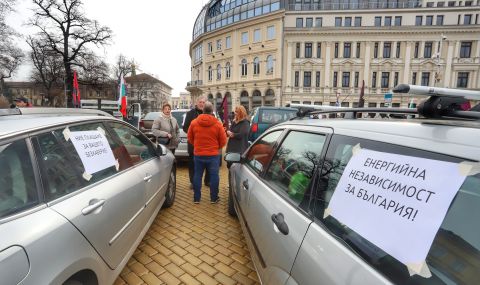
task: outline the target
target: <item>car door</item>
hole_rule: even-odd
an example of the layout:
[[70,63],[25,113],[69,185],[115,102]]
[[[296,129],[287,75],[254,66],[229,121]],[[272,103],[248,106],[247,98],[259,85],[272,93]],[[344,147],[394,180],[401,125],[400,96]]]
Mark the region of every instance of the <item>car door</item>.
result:
[[[145,182],[133,167],[134,165],[124,145],[115,141],[109,133],[101,123],[87,123],[62,128],[38,134],[32,138],[36,146],[36,155],[40,164],[46,199],[50,207],[70,221],[86,238],[102,257],[111,269],[115,269],[135,243],[143,226],[138,217],[142,214],[145,203]],[[112,166],[94,173],[88,178],[85,174],[85,167],[68,135],[72,136],[81,131],[96,131],[104,133],[114,157],[118,163],[118,167]]]
[[169,156],[159,157],[156,153],[153,144],[143,135],[138,131],[126,125],[119,122],[107,123],[116,137],[117,136],[126,149],[134,165],[134,169],[143,180],[145,187],[145,195],[146,215],[142,218],[146,221],[157,207],[164,197],[168,184],[173,158]]
[[310,183],[316,170],[322,154],[326,138],[325,133],[316,133],[301,131],[289,131],[277,148],[276,152],[270,164],[263,177],[250,192],[250,200],[246,212],[247,220],[260,257],[263,262],[260,272],[263,284],[284,284],[289,277],[295,258],[312,219],[308,212],[308,207],[310,200]]

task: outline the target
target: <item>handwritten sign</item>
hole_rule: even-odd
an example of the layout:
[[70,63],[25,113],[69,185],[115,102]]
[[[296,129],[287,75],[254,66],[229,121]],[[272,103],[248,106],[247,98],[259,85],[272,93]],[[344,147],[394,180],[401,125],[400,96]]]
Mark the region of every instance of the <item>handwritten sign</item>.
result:
[[454,197],[463,183],[466,177],[460,174],[459,164],[453,163],[362,149],[351,158],[345,169],[329,204],[329,211],[331,215],[372,243],[404,264],[419,264],[424,262],[436,234]]
[[100,131],[79,131],[79,132],[70,132],[70,138],[84,166],[86,173],[93,174],[99,171],[115,165],[116,161],[106,138]]

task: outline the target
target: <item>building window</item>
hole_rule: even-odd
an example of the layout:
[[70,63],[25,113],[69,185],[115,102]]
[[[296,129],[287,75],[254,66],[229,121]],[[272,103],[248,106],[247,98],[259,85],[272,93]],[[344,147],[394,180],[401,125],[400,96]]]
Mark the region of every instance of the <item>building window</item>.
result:
[[344,42],[344,46],[343,57],[346,58],[350,58],[351,56],[351,43],[349,42],[345,43]]
[[294,86],[294,87],[298,87],[299,85],[299,71],[295,71]]
[[313,18],[306,18],[306,27],[308,28],[312,28],[313,26]]
[[455,1],[449,1],[448,3],[448,7],[454,7],[455,5]]
[[296,43],[296,58],[300,58],[300,43]]
[[341,27],[342,25],[342,18],[340,17],[335,17],[335,26],[337,27]]
[[360,27],[361,26],[362,18],[363,17],[355,17],[354,24],[356,27]]
[[361,43],[357,43],[356,48],[356,58],[360,58],[361,48]]
[[355,72],[354,79],[354,87],[358,88],[359,86],[359,72]]
[[424,51],[424,58],[431,58],[432,54],[432,50],[433,42],[425,42]]
[[416,26],[420,26],[422,25],[423,17],[424,16],[416,16],[415,26],[416,24]]
[[444,7],[445,6],[445,2],[437,2],[437,5],[435,6],[440,7]]
[[312,58],[312,43],[305,43],[305,58]]
[[424,23],[428,26],[434,25],[433,24],[433,16],[431,15],[427,16],[426,17],[426,23]]
[[254,32],[254,43],[260,42],[261,40],[261,30],[259,29],[255,29]]
[[375,20],[374,24],[376,27],[380,27],[381,25],[381,18],[380,16],[376,16],[374,22]]
[[421,83],[422,86],[429,86],[430,72],[422,72]]
[[380,43],[376,42],[374,44],[374,58],[378,58],[378,54],[379,44]]
[[247,76],[248,72],[248,64],[246,59],[242,59],[241,64],[241,75],[243,76]]
[[244,45],[248,44],[248,32],[243,32],[241,35],[241,44]]
[[419,44],[421,43],[417,42],[415,43],[414,54],[414,58],[418,58],[419,54]]
[[342,87],[350,87],[350,72],[343,72],[342,77]]
[[303,28],[303,18],[296,18],[296,28]]
[[427,5],[425,6],[429,7],[433,7],[434,2],[427,2]]
[[471,54],[471,52],[472,42],[461,42],[460,53],[460,58],[470,58]]
[[458,72],[457,85],[458,88],[467,88],[468,86],[468,82],[469,72]]
[[274,66],[273,65],[273,57],[272,55],[268,55],[266,61],[267,70],[267,74],[269,74],[273,73]]
[[390,16],[386,16],[384,22],[384,26],[391,26],[392,22],[392,17]]
[[275,39],[275,26],[268,26],[267,29],[267,40],[270,40]]
[[389,77],[390,73],[388,72],[382,72],[381,83],[381,88],[388,88],[389,86]]
[[229,62],[227,62],[226,65],[225,70],[226,68],[226,77],[228,80],[231,76],[231,67]]
[[254,68],[254,75],[258,75],[260,72],[260,62],[258,57],[255,57],[253,62]]
[[399,72],[395,72],[394,75],[394,87],[398,85],[399,76]]
[[397,42],[396,47],[396,58],[400,58],[401,47],[401,43],[399,42]]
[[207,47],[208,53],[212,53],[213,51],[212,43],[210,41],[208,44],[208,49]]
[[401,26],[402,24],[402,16],[395,16],[395,26]]
[[321,43],[319,43],[321,42],[317,43],[317,58],[321,58]]
[[412,85],[416,85],[417,76],[417,72],[413,72],[412,75]]
[[322,17],[318,17],[316,18],[315,19],[315,27],[322,27],[323,23],[323,19]]
[[311,72],[309,71],[305,71],[304,74],[304,81],[303,86],[306,87],[311,87]]
[[333,87],[337,87],[338,73],[339,72],[334,72],[333,75]]
[[208,80],[211,81],[213,76],[213,75],[212,72],[213,74],[212,68],[210,65],[208,68]]
[[377,72],[373,72],[372,77],[372,88],[376,88]]
[[468,14],[464,15],[464,25],[469,25],[471,24],[471,20],[472,16],[471,14]]
[[222,69],[220,64],[218,64],[217,67],[217,74],[216,78],[217,80],[221,80],[221,69]]
[[217,50],[221,50],[222,46],[222,43],[220,39],[216,41],[216,48]]
[[225,40],[225,47],[226,49],[230,49],[231,47],[231,37],[229,36],[227,36]]
[[347,27],[351,27],[352,23],[352,18],[350,17],[345,17],[345,19],[344,26]]
[[436,21],[436,25],[440,26],[443,25],[444,16],[442,15],[437,15]]
[[335,43],[334,52],[334,58],[338,58],[339,50],[339,43],[337,42]]
[[320,73],[318,70],[316,73],[315,85],[316,87],[320,87]]
[[383,53],[383,58],[390,58],[391,56],[391,42],[384,42]]

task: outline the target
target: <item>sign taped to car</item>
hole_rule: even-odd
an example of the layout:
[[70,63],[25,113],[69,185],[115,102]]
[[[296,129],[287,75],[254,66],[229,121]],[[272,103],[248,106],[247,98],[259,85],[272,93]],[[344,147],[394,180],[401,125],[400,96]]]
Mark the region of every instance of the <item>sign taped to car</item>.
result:
[[84,166],[85,172],[90,175],[117,164],[109,144],[104,134],[97,130],[95,131],[82,131],[70,132],[69,136]]
[[346,166],[330,202],[326,212],[390,255],[409,267],[415,268],[424,263],[433,241],[453,199],[466,178],[459,169],[459,164],[416,157],[374,151],[366,149],[359,149],[352,157]]

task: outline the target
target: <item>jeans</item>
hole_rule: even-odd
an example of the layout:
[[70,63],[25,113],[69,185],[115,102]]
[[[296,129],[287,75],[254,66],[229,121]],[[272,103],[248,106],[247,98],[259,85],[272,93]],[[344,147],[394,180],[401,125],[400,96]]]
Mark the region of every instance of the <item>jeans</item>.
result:
[[219,178],[219,155],[213,156],[194,156],[194,167],[195,167],[193,183],[194,189],[194,201],[200,201],[201,196],[202,178],[204,170],[208,170],[210,178],[210,200],[215,202],[218,198]]
[[[194,162],[194,155],[190,153],[189,154],[188,166],[189,170],[189,179],[191,184],[193,184],[194,176],[194,167],[195,169]],[[210,177],[208,169],[207,170],[205,175],[204,182],[205,184],[209,184],[210,182]]]

